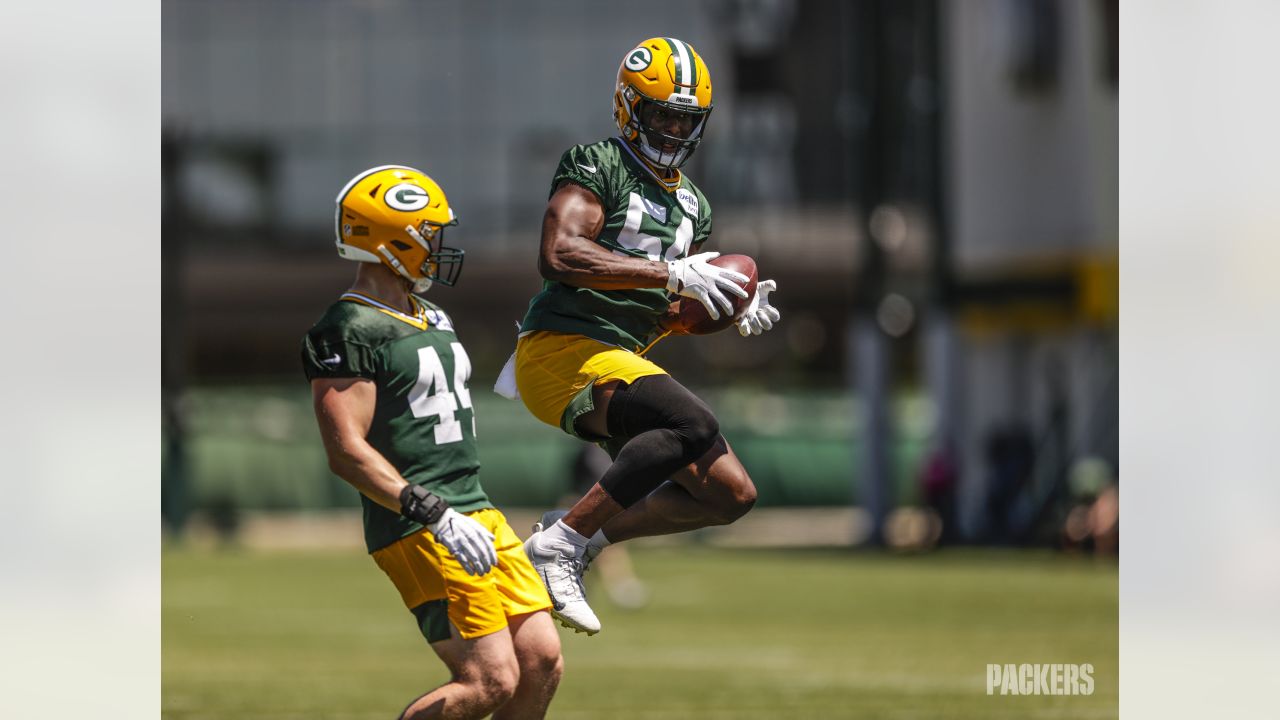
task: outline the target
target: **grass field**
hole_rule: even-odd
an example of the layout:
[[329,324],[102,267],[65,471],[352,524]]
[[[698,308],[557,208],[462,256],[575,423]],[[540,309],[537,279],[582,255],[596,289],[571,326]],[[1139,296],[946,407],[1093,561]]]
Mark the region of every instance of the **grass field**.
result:
[[[634,555],[639,573],[652,585],[654,601],[639,613],[617,610],[595,593],[604,631],[593,639],[562,632],[567,671],[549,717],[570,719],[985,718],[1099,718],[1117,716],[1118,586],[1116,563],[1027,551],[960,550],[915,557],[863,552],[729,550],[683,546],[639,548]],[[229,718],[392,719],[408,701],[446,678],[385,576],[361,553],[168,550],[163,554],[163,717],[178,719]],[[1096,690],[1091,696],[986,696],[986,663],[1092,663]]]

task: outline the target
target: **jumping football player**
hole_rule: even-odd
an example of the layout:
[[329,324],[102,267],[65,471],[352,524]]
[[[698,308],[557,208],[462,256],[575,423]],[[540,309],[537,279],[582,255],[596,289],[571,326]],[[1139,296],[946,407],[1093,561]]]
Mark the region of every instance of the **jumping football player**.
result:
[[[583,440],[599,442],[614,459],[602,478],[570,510],[547,512],[524,546],[553,600],[553,612],[566,626],[594,635],[601,625],[586,600],[580,578],[585,566],[610,543],[733,522],[753,507],[757,490],[722,434],[709,407],[643,354],[667,329],[659,324],[675,293],[703,304],[712,318],[732,312],[730,293],[746,300],[743,275],[708,263],[719,254],[699,251],[711,233],[711,209],[703,193],[680,171],[701,140],[712,106],[712,85],[706,65],[690,44],[662,36],[643,41],[622,58],[613,99],[613,115],[620,134],[593,144],[571,147],[563,156],[553,178],[542,230],[539,264],[545,287],[530,302],[514,355],[515,389],[536,418]],[[776,283],[763,280],[737,327],[744,336],[770,329],[780,316],[767,300]]]
[[564,667],[547,593],[503,515],[491,504],[479,482],[474,412],[467,384],[472,366],[447,313],[416,296],[434,282],[453,286],[462,267],[463,252],[443,245],[443,228],[457,223],[441,188],[422,172],[404,166],[384,166],[365,171],[347,183],[337,198],[336,226],[338,255],[358,263],[354,283],[308,332],[303,343],[302,358],[330,468],[361,493],[365,542],[374,560],[393,582],[424,636],[452,674],[452,680],[412,701],[400,718],[543,718]]

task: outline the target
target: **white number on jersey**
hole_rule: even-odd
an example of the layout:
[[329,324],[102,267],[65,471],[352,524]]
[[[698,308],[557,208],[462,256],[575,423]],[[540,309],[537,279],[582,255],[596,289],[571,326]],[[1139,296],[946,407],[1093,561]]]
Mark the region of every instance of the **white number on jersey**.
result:
[[[454,341],[451,345],[454,359],[453,391],[447,384],[443,366],[435,347],[419,348],[419,377],[409,395],[409,404],[414,417],[439,417],[434,430],[434,438],[437,445],[461,441],[463,437],[461,425],[454,416],[460,404],[462,408],[472,408],[471,396],[466,385],[471,372],[469,357],[460,343]],[[475,433],[474,413],[472,419],[473,437]]]
[[649,204],[637,192],[631,192],[625,225],[618,234],[616,242],[625,249],[643,251],[650,260],[675,260],[684,256],[688,249],[693,236],[693,225],[687,216],[682,217],[681,222],[677,228],[674,241],[664,254],[662,250],[662,240],[657,237],[639,233],[644,214],[648,215],[660,223],[665,223],[666,217],[657,218]]

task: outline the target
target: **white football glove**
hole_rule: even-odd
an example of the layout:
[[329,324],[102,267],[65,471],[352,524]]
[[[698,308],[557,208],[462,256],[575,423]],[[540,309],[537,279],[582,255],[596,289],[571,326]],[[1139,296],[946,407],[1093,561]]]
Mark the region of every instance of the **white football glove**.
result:
[[780,320],[780,312],[768,302],[768,294],[776,290],[776,283],[773,279],[757,283],[756,292],[743,316],[737,322],[737,327],[740,334],[745,337],[749,335],[758,335],[772,328],[774,324]]
[[706,252],[669,262],[669,279],[666,287],[669,292],[696,299],[704,305],[712,319],[719,319],[721,308],[727,314],[732,315],[734,306],[724,292],[729,292],[743,299],[749,297],[740,284],[748,281],[747,276],[732,270],[711,265],[709,261],[719,256],[719,252]]
[[457,559],[467,573],[477,576],[486,574],[496,563],[495,536],[477,521],[448,507],[436,523],[427,526],[428,532]]

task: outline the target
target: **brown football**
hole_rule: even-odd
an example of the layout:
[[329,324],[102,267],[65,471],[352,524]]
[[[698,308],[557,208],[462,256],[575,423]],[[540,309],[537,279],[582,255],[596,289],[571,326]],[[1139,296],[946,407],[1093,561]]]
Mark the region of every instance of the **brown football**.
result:
[[720,255],[709,262],[713,265],[734,270],[747,276],[748,280],[743,286],[747,293],[747,298],[742,298],[726,293],[734,308],[734,313],[731,317],[722,312],[719,319],[712,320],[705,307],[694,298],[682,297],[673,302],[667,316],[666,326],[677,334],[703,335],[718,332],[731,327],[747,308],[751,298],[755,292],[758,279],[756,264],[751,257],[739,254]]

